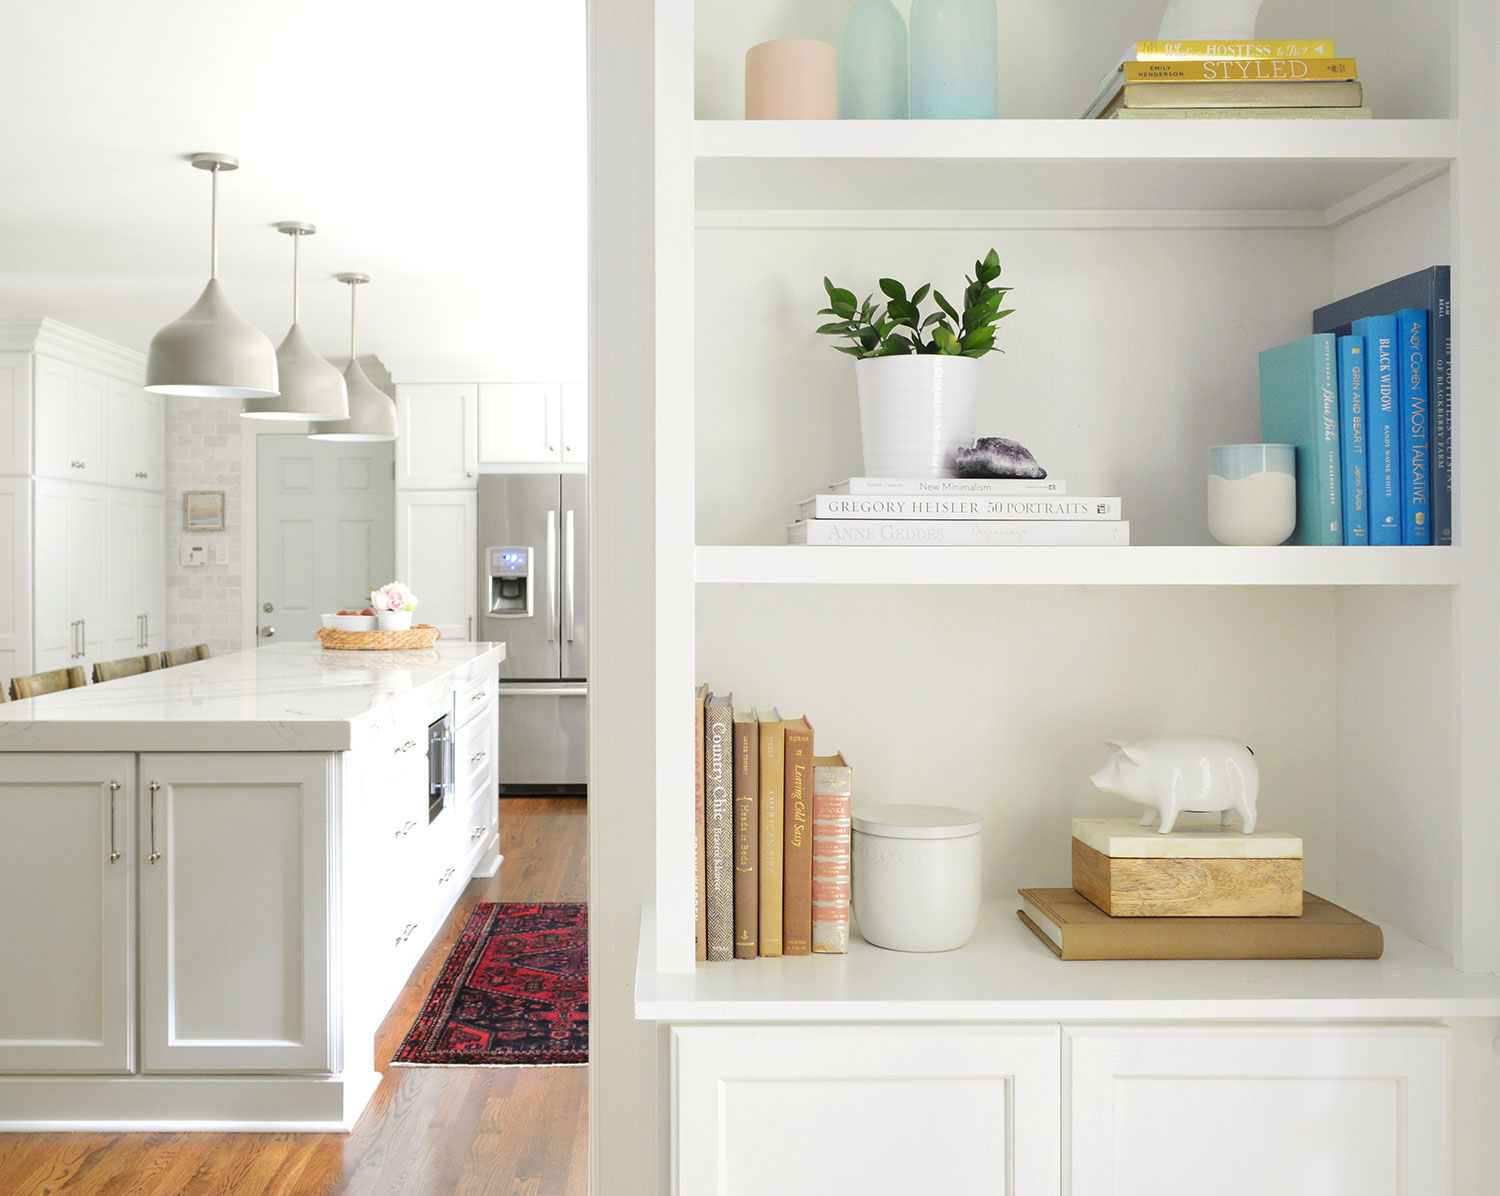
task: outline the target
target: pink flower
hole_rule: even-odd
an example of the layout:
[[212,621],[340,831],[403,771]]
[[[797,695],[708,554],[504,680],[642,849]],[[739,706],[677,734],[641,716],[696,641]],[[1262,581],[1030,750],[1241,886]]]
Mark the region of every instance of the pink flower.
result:
[[382,587],[371,591],[370,602],[371,608],[379,612],[414,610],[419,601],[400,581],[394,581]]

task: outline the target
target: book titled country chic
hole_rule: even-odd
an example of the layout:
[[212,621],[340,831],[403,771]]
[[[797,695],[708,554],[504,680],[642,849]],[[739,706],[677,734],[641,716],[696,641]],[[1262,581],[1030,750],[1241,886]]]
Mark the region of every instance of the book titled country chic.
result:
[[1018,496],[1002,497],[953,495],[941,496],[897,496],[821,494],[798,502],[798,518],[864,519],[1085,520],[1119,520],[1121,513],[1121,500],[1117,497]]
[[818,546],[846,545],[931,546],[1125,546],[1129,544],[1129,522],[1105,520],[985,520],[963,519],[922,520],[858,519],[814,519],[795,522],[788,527],[788,543]]

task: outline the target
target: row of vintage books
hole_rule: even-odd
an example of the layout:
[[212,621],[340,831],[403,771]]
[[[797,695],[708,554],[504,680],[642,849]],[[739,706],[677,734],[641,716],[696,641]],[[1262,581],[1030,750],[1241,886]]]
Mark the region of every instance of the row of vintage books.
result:
[[852,770],[841,754],[815,755],[813,728],[806,717],[783,719],[775,708],[735,711],[733,695],[711,694],[706,684],[695,690],[696,959],[709,961],[847,952],[850,921],[850,857]]
[[1084,119],[1368,119],[1371,114],[1364,102],[1355,59],[1336,56],[1333,42],[1325,40],[1140,42],[1117,61],[1101,80],[1094,99],[1084,113]]

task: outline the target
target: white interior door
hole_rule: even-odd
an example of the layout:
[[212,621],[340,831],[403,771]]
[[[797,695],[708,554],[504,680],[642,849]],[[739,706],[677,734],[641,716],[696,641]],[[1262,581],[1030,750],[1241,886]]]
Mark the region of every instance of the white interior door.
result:
[[311,640],[321,626],[321,613],[367,606],[370,589],[394,580],[394,494],[392,474],[393,449],[390,442],[345,443],[312,441],[301,435],[261,435],[258,450],[258,602],[261,640]]

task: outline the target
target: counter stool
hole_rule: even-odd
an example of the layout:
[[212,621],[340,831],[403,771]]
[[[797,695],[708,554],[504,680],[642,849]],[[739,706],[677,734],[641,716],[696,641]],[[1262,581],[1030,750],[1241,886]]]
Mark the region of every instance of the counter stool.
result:
[[96,684],[160,669],[162,667],[160,657],[154,654],[143,655],[96,663],[93,667],[93,680]]
[[48,672],[13,678],[10,687],[11,700],[20,700],[70,689],[84,687],[89,683],[84,669],[80,665]]
[[168,650],[162,653],[162,666],[168,668],[173,667],[199,660],[210,658],[210,652],[207,644],[200,644],[193,646]]

